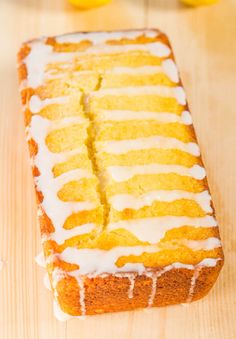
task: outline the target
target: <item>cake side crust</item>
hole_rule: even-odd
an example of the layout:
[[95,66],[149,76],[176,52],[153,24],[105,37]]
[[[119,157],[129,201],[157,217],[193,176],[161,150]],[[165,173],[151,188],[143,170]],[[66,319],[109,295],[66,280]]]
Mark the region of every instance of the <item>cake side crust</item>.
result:
[[136,275],[134,285],[129,277],[120,277],[112,275],[108,275],[103,277],[98,276],[93,278],[85,277],[83,282],[84,288],[83,294],[85,298],[81,298],[81,290],[78,286],[76,279],[68,276],[60,281],[57,286],[57,291],[59,296],[58,301],[62,310],[66,313],[72,316],[79,316],[84,315],[83,307],[86,307],[86,314],[91,315],[110,312],[133,310],[138,308],[159,307],[189,302],[196,301],[207,295],[215,282],[223,265],[222,259],[215,267],[202,267],[195,282],[194,279],[194,270],[184,269],[173,269],[163,274],[155,279],[155,274],[158,270],[151,270],[149,278],[145,275]]

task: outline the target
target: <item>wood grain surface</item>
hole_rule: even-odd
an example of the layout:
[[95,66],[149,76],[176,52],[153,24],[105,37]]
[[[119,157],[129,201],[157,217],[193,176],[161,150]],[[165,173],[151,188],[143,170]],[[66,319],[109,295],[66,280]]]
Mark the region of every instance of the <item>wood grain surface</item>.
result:
[[[223,0],[217,5],[194,9],[181,6],[177,0],[115,0],[107,6],[89,11],[78,11],[64,0],[0,0],[0,40],[1,44],[0,59],[0,258],[3,262],[3,267],[0,273],[0,339],[7,339],[121,339],[236,339],[236,234],[235,230],[236,210],[235,204],[236,184],[236,112],[235,107],[236,85],[236,0]],[[108,30],[112,29],[146,27],[158,27],[168,34],[173,45],[177,60],[188,96],[198,137],[206,167],[220,225],[226,259],[224,268],[217,283],[209,295],[204,299],[191,305],[105,315],[91,317],[84,320],[72,320],[66,323],[60,323],[54,318],[52,310],[52,295],[42,286],[43,270],[36,266],[33,258],[40,250],[39,232],[36,221],[35,200],[24,132],[23,119],[17,86],[16,63],[16,53],[22,41],[41,35],[50,35],[82,30]]]

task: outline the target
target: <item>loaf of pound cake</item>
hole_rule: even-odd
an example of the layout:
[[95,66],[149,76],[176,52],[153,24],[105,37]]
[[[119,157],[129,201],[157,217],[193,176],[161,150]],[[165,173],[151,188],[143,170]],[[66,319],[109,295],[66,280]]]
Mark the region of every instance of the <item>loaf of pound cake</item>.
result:
[[185,93],[178,72],[171,47],[166,35],[154,29],[127,31],[86,33],[77,33],[38,39],[24,43],[18,55],[20,88],[36,194],[44,257],[51,287],[54,297],[54,307],[56,315],[61,320],[80,316],[192,302],[206,295],[216,280],[223,263],[223,255],[219,233],[205,172],[195,135]]

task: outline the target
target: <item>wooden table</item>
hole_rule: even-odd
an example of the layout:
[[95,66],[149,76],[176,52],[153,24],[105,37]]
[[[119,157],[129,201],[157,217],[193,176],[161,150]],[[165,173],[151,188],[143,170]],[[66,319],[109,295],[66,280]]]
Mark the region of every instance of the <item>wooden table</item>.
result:
[[[160,339],[164,338],[195,339],[236,339],[236,233],[233,228],[236,217],[235,197],[236,187],[236,111],[234,105],[236,93],[236,4],[235,0],[223,0],[217,5],[203,8],[191,9],[181,6],[177,0],[115,0],[108,6],[84,12],[77,11],[64,0],[0,0],[0,37],[1,41],[0,64],[0,257],[3,261],[3,267],[0,273],[0,339],[70,339],[74,338],[113,339]],[[192,110],[195,125],[209,177],[209,181],[216,207],[226,258],[225,266],[215,287],[206,298],[189,306],[177,306],[147,311],[139,311],[90,317],[85,320],[73,320],[66,323],[60,323],[54,318],[52,310],[52,296],[42,285],[43,270],[36,266],[33,258],[40,250],[39,232],[36,223],[35,200],[24,133],[23,120],[17,86],[16,65],[16,53],[22,41],[41,35],[50,35],[82,30],[95,30],[144,27],[158,27],[167,32],[172,42]]]

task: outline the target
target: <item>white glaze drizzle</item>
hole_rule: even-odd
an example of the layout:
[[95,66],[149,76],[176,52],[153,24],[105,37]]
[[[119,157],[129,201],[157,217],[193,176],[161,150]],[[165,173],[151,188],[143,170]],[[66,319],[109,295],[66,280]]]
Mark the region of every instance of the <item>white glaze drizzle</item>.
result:
[[[144,274],[148,277],[152,279],[152,286],[150,294],[148,300],[148,307],[152,306],[156,295],[157,285],[158,278],[162,276],[165,273],[173,269],[186,269],[190,270],[199,271],[204,267],[215,267],[221,258],[206,258],[196,265],[179,263],[177,262],[164,267],[164,268],[157,272],[147,270],[143,265],[143,269],[138,272],[139,275]],[[57,301],[55,299],[54,304],[54,313],[57,319],[61,321],[65,321],[74,318],[84,319],[84,317],[78,316],[71,316],[63,312],[60,307]],[[189,295],[186,302],[191,301],[192,297],[192,293],[194,293],[195,285],[198,277],[195,273],[195,278],[191,280],[190,286]],[[133,274],[121,273],[114,272],[116,276],[121,278],[126,277],[130,278],[131,274],[133,277]],[[76,276],[80,273],[77,271],[68,273],[68,275]],[[129,296],[129,292],[133,290],[133,286],[136,281],[132,282],[128,292],[128,298]],[[108,274],[99,274],[99,278],[106,278]],[[82,294],[82,299],[83,297],[82,304],[85,302],[85,294]],[[97,274],[93,274],[89,276],[89,278],[97,276]],[[57,282],[60,280],[58,278]]]
[[[54,297],[53,306],[54,314],[57,320],[61,321],[65,321],[69,320],[73,318],[82,319],[84,319],[84,316],[72,316],[64,312],[61,308],[58,301],[58,294],[56,288],[59,281],[63,279],[67,276],[74,276],[72,271],[71,274],[69,274],[61,270],[62,269],[55,268],[52,275],[52,284]],[[83,293],[85,292],[83,290],[81,294],[81,288],[80,291],[80,297],[82,304],[82,306],[85,298],[85,297]],[[82,279],[79,277],[76,279],[78,283]],[[84,306],[85,308],[85,303]]]
[[49,105],[58,104],[64,104],[67,102],[68,98],[69,97],[62,97],[48,98],[43,100],[37,95],[32,95],[29,101],[29,107],[30,111],[34,114],[38,113],[44,108]]
[[77,273],[81,275],[86,275],[90,274],[96,276],[105,273],[110,273],[112,274],[120,272],[138,272],[141,274],[145,269],[143,264],[137,263],[139,264],[131,263],[127,264],[122,267],[117,267],[116,262],[119,258],[123,256],[134,255],[140,255],[145,252],[148,253],[154,253],[158,251],[158,246],[135,246],[129,247],[120,246],[110,249],[109,251],[96,249],[78,249],[70,247],[67,247],[60,255],[61,260],[70,263],[78,264],[80,268]]
[[58,258],[58,254],[52,254],[47,257],[45,261],[45,259],[43,251],[42,251],[36,256],[35,257],[35,261],[39,267],[46,268],[48,264],[52,263],[53,262]]
[[[42,208],[51,220],[55,228],[55,232],[50,235],[50,237],[59,243],[63,243],[68,238],[77,234],[84,234],[91,231],[95,226],[91,224],[85,225],[69,230],[62,229],[66,220],[72,213],[76,213],[82,210],[88,210],[92,209],[96,206],[95,203],[86,201],[78,202],[64,202],[59,199],[57,195],[58,191],[66,183],[74,180],[78,180],[82,178],[88,178],[93,176],[92,172],[82,169],[77,169],[64,173],[58,177],[54,178],[52,171],[53,166],[60,161],[66,160],[66,158],[75,154],[80,151],[84,151],[86,149],[82,148],[63,153],[57,154],[50,152],[45,142],[46,137],[50,130],[60,123],[56,124],[40,116],[33,116],[30,125],[29,132],[33,137],[38,146],[38,152],[34,159],[34,164],[40,169],[40,176],[34,178],[37,189],[43,193],[44,199],[41,205]],[[75,118],[62,119],[60,126],[66,123],[78,122],[79,117]]]
[[153,120],[158,121],[164,123],[174,123],[176,122],[188,125],[192,124],[192,121],[190,113],[188,111],[184,111],[181,116],[172,113],[158,112],[133,111],[123,110],[102,110],[98,112],[97,111],[95,118],[96,120],[101,121],[121,121],[144,120]]
[[48,273],[45,273],[44,276],[43,281],[44,285],[46,288],[47,289],[50,291],[52,291],[51,284]]
[[61,175],[52,179],[51,177],[50,180],[48,175],[41,174],[40,176],[35,178],[34,180],[38,189],[42,191],[46,185],[50,185],[50,189],[56,193],[57,192],[67,183],[71,181],[77,181],[84,178],[91,178],[93,177],[92,172],[87,171],[89,170],[83,169],[78,168],[76,169],[62,173]]
[[[141,52],[145,52],[150,54],[151,55],[156,56],[162,58],[166,57],[170,55],[170,51],[169,47],[165,44],[161,42],[152,42],[154,43],[141,44],[119,45],[108,45],[104,44],[93,46],[95,47],[90,47],[84,52],[80,53],[76,52],[76,55],[93,54],[110,54],[134,52],[138,53]],[[71,53],[72,55],[75,53]]]
[[28,56],[23,60],[26,66],[28,71],[28,76],[27,81],[24,81],[24,87],[30,87],[35,88],[39,86],[43,83],[44,79],[44,73],[47,65],[50,64],[60,62],[71,62],[75,61],[78,57],[91,54],[104,54],[108,53],[112,54],[117,53],[138,52],[142,51],[144,52],[148,52],[152,55],[160,57],[166,57],[170,54],[170,50],[168,46],[160,42],[157,42],[145,44],[117,45],[96,44],[96,46],[89,47],[83,52],[69,52],[61,53],[53,52],[53,47],[45,44],[45,40],[31,42],[30,44],[31,50]]
[[186,302],[186,303],[190,303],[191,302],[194,295],[194,293],[197,282],[199,276],[203,267],[204,266],[198,266],[194,269],[193,274],[193,275],[191,279],[190,287],[188,295]]
[[152,281],[152,289],[149,298],[148,303],[148,307],[152,307],[154,299],[156,294],[157,284],[158,278],[162,276],[165,273],[171,270],[172,269],[187,269],[192,270],[194,271],[193,276],[191,279],[190,289],[188,295],[186,302],[187,303],[191,302],[194,292],[197,281],[198,278],[201,271],[204,267],[214,267],[218,264],[217,263],[222,258],[206,258],[196,265],[178,263],[174,263],[163,268],[161,271],[157,272],[146,272],[147,276],[151,277]]
[[64,228],[58,229],[54,232],[49,234],[49,235],[42,237],[42,242],[44,242],[50,240],[55,240],[58,245],[60,245],[64,243],[67,239],[78,236],[88,234],[94,230],[96,229],[96,224],[92,223],[87,223],[89,224],[85,224],[74,227],[71,229],[66,229]]
[[129,194],[120,194],[114,195],[109,198],[109,202],[113,208],[118,211],[122,211],[129,208],[137,210],[145,206],[151,206],[154,201],[160,201],[171,202],[182,199],[187,199],[196,201],[205,212],[210,213],[212,212],[212,208],[210,203],[211,201],[211,197],[208,191],[204,191],[199,193],[196,193],[179,190],[159,190],[155,191],[151,191],[138,196],[133,195]]
[[176,99],[180,105],[185,105],[186,103],[186,96],[183,88],[179,86],[175,87],[164,86],[160,85],[152,86],[145,85],[147,86],[125,87],[117,88],[101,89],[90,94],[91,97],[100,97],[112,95],[113,96],[123,96],[121,95],[128,96],[151,95],[156,95],[171,98],[176,98]]
[[181,115],[181,119],[184,124],[187,125],[191,125],[193,123],[192,118],[192,117],[189,111],[183,111]]
[[[143,274],[145,271],[145,266],[141,263],[128,263],[121,267],[117,267],[116,262],[120,257],[133,255],[138,256],[144,253],[156,253],[160,250],[158,246],[131,246],[129,247],[120,246],[115,247],[108,251],[104,250],[92,249],[79,249],[68,247],[60,254],[60,259],[68,263],[77,264],[80,268],[76,271],[80,275],[87,275],[96,276],[105,273],[112,274],[119,273],[136,272],[139,274]],[[155,240],[151,240],[152,243]]]
[[159,276],[161,276],[164,271],[159,271],[161,272],[147,272],[145,275],[150,278],[152,279],[152,283],[151,292],[149,296],[148,301],[147,307],[150,308],[152,307],[156,293],[157,287],[157,280]]
[[131,39],[135,39],[139,37],[140,36],[144,36],[148,38],[154,38],[158,36],[159,32],[156,30],[147,29],[144,29],[140,30],[121,31],[111,32],[91,32],[66,34],[55,37],[56,41],[59,43],[80,43],[81,41],[88,40],[97,45],[98,44],[103,44],[107,42],[107,40],[114,40]]
[[151,66],[131,67],[116,67],[109,69],[104,72],[104,74],[119,74],[124,75],[122,74],[133,75],[151,75],[155,74],[162,73],[166,74],[170,80],[176,83],[180,82],[179,81],[179,77],[178,72],[176,65],[172,59],[167,59],[162,62],[160,66]]
[[40,205],[38,205],[37,208],[37,216],[39,217],[43,216],[43,212],[42,209]]
[[216,221],[212,216],[208,216],[195,218],[188,217],[170,216],[166,216],[127,220],[123,220],[113,223],[107,224],[107,230],[112,231],[118,229],[124,229],[134,234],[139,240],[143,241],[147,241],[152,244],[158,243],[164,236],[167,231],[175,228],[179,228],[183,226],[200,227],[216,227],[217,225]]
[[[172,59],[167,59],[162,62],[160,66],[148,66],[131,67],[119,66],[108,69],[101,71],[101,74],[106,75],[106,74],[111,75],[153,75],[163,73],[168,76],[169,79],[177,84],[179,81],[179,77],[176,65]],[[53,79],[62,78],[66,77],[68,73],[61,73],[53,74],[49,71],[44,74],[44,79]],[[82,75],[86,75],[96,74],[95,71],[85,70],[75,71],[69,76],[73,78],[78,77]]]
[[57,285],[62,279],[66,278],[67,274],[67,272],[66,272],[61,269],[57,267],[55,268],[54,269],[52,273],[52,286],[54,290],[54,296],[58,297],[57,296],[57,292],[56,289]]
[[163,69],[166,74],[173,82],[178,83],[179,81],[179,76],[177,67],[175,63],[172,59],[167,59],[163,61],[162,64]]
[[205,169],[199,165],[195,165],[190,168],[178,165],[174,165],[152,164],[146,164],[144,165],[122,166],[109,166],[106,170],[109,175],[114,181],[119,182],[127,181],[137,175],[148,175],[163,174],[167,174],[174,173],[183,176],[189,176],[198,180],[204,179],[206,175]]
[[[122,278],[127,278],[129,281],[129,287],[127,293],[128,298],[131,299],[133,298],[134,288],[135,284],[135,280],[137,276],[137,273],[115,273],[113,274],[115,277]],[[104,278],[108,277],[108,274],[102,274],[98,276]]]
[[134,274],[129,274],[128,278],[130,283],[129,289],[128,292],[128,298],[131,299],[133,298],[134,291],[135,281],[136,275]]
[[80,302],[81,312],[81,316],[85,316],[86,315],[86,311],[85,296],[85,289],[84,284],[83,277],[79,276],[76,276],[76,277],[78,284],[78,285],[80,289]]
[[[54,165],[65,162],[66,161],[71,157],[78,154],[86,154],[86,150],[87,150],[85,145],[82,145],[82,146],[69,151],[65,151],[60,153],[51,153],[50,151],[51,171],[54,166]],[[35,157],[33,160],[33,165],[35,162]],[[29,138],[30,140],[31,136],[29,133]],[[48,161],[50,160],[48,159],[47,159]],[[37,165],[40,166],[40,164]]]
[[45,40],[43,38],[40,42],[40,39],[29,44],[31,49],[27,57],[23,61],[27,68],[28,77],[24,82],[24,87],[28,87],[35,88],[43,84],[45,76],[46,66],[51,63],[60,62],[73,61],[76,55],[75,53],[53,53],[53,47],[45,44]]
[[[126,53],[130,52],[139,53],[141,52],[148,53],[151,55],[162,58],[166,57],[170,55],[170,50],[168,46],[161,42],[151,42],[153,43],[142,44],[118,45],[97,44],[97,45],[89,47],[83,52],[57,53],[53,52],[52,55],[51,62],[58,61],[58,53],[61,57],[59,61],[71,61],[82,56],[89,55],[115,54],[120,53]],[[63,59],[64,56],[64,60]]]
[[221,247],[222,244],[221,243],[220,239],[216,237],[210,237],[210,238],[199,240],[193,240],[185,239],[181,239],[180,244],[181,244],[189,248],[194,251],[204,250],[207,251],[215,249]]
[[150,136],[152,137],[137,138],[139,139],[122,140],[100,141],[95,143],[97,150],[112,154],[124,154],[130,151],[140,150],[155,149],[176,149],[185,152],[189,153],[195,156],[199,156],[200,154],[199,146],[195,143],[191,142],[185,143],[175,138],[166,137],[160,136]]
[[[87,123],[87,119],[81,117],[75,116],[77,117],[67,117],[59,120],[51,121],[39,115],[36,115],[32,117],[30,125],[26,128],[26,133],[29,139],[32,135],[33,139],[38,142],[40,147],[47,147],[45,143],[45,140],[48,134],[53,131],[68,126],[75,124],[85,124]],[[53,153],[48,150],[47,149],[47,153]]]
[[46,268],[46,263],[43,251],[41,251],[36,257],[35,255],[35,260],[37,264],[41,267]]

